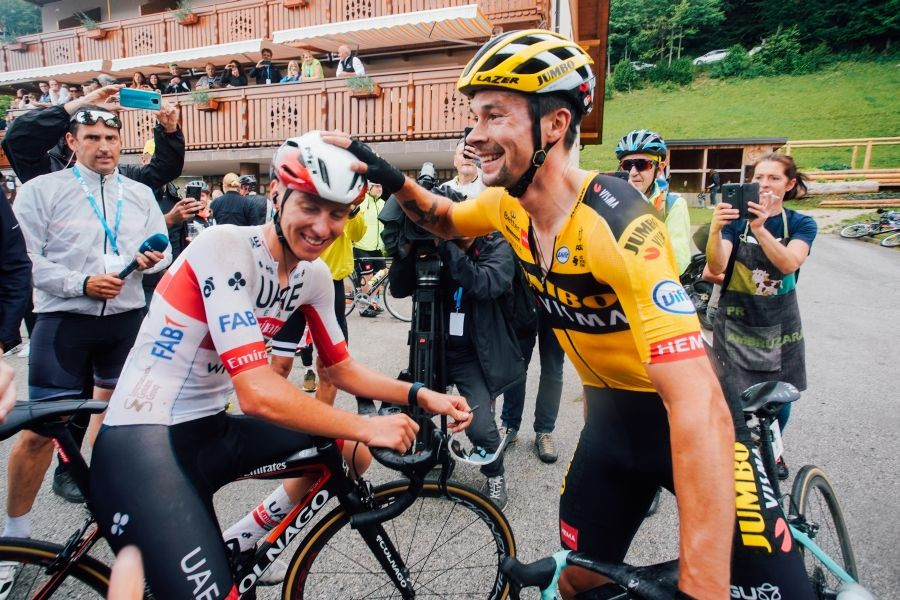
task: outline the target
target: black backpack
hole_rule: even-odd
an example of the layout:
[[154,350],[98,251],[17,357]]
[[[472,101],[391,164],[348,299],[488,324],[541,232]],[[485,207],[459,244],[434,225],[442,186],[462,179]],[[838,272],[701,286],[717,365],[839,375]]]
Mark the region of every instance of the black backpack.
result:
[[527,281],[524,270],[517,260],[515,272],[510,288],[501,298],[500,304],[505,317],[516,333],[517,338],[523,339],[536,335],[538,324],[537,301],[535,296]]

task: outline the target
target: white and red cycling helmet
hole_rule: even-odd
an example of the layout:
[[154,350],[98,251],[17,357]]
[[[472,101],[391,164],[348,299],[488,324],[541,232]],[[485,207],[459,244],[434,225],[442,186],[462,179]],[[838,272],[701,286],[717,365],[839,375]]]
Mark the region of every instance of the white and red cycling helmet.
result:
[[300,136],[287,139],[276,152],[273,160],[271,172],[273,178],[277,178],[289,190],[297,190],[327,200],[343,204],[358,204],[364,199],[367,188],[367,182],[363,175],[353,172],[349,165],[359,160],[347,150],[323,141],[319,130],[312,130]]

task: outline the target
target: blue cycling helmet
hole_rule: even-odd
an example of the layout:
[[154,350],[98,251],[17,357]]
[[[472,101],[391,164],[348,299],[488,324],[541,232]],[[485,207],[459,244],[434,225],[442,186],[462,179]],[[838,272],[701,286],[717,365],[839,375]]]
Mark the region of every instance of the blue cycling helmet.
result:
[[667,147],[664,140],[655,132],[648,130],[634,130],[624,136],[618,143],[615,149],[616,157],[620,160],[629,155],[639,153],[644,153],[652,155],[659,156],[661,160],[665,160],[667,156]]

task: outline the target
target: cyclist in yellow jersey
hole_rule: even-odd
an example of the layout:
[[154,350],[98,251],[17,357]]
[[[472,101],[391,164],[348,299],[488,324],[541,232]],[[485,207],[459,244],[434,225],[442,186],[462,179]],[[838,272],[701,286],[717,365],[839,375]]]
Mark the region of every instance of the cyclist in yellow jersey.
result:
[[[585,383],[586,423],[563,485],[560,506],[560,543],[603,560],[622,560],[659,485],[677,491],[680,522],[680,597],[721,598],[768,588],[770,572],[762,568],[783,555],[799,558],[782,517],[779,528],[759,501],[738,500],[758,512],[767,537],[736,536],[734,567],[740,581],[728,585],[735,521],[735,472],[750,473],[757,490],[761,476],[738,450],[727,404],[700,342],[699,325],[691,303],[679,283],[668,232],[655,211],[629,183],[577,168],[571,155],[581,118],[591,110],[594,84],[590,58],[575,42],[544,29],[511,32],[493,38],[476,53],[461,75],[457,88],[472,98],[470,108],[476,123],[466,142],[481,160],[484,184],[492,187],[476,198],[458,204],[424,190],[364,145],[339,131],[324,135],[322,139],[348,149],[361,161],[352,168],[396,195],[407,214],[418,224],[445,238],[475,236],[497,229],[511,243],[561,343]],[[567,599],[602,582],[601,577],[571,566],[563,572],[559,589]],[[780,592],[784,598],[807,597],[790,581]],[[755,541],[765,548],[750,556],[747,547]],[[800,561],[797,582],[808,587]]]

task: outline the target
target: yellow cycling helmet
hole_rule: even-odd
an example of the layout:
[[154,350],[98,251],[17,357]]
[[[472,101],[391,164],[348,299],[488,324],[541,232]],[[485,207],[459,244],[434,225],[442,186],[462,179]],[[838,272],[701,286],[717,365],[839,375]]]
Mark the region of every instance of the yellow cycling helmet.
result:
[[565,36],[543,29],[532,29],[504,33],[490,40],[478,51],[465,68],[457,83],[457,87],[461,93],[471,96],[480,89],[500,89],[520,92],[526,94],[543,94],[556,93],[569,97],[582,112],[582,116],[591,112],[596,79],[590,67],[594,62],[583,48]]

